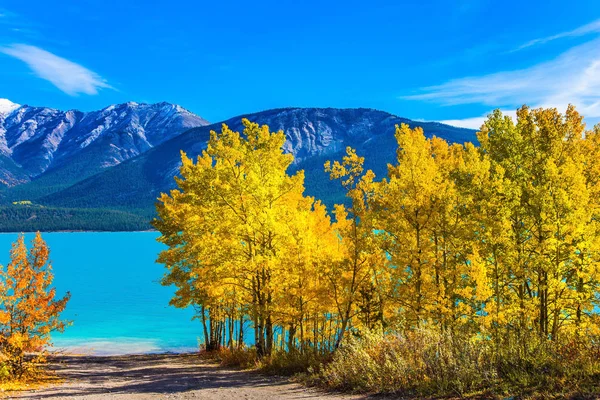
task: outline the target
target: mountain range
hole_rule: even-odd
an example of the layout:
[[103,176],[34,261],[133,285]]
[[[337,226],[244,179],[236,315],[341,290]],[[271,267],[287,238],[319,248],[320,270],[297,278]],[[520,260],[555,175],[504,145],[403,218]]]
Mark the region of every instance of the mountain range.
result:
[[72,183],[138,155],[174,137],[191,128],[208,124],[208,122],[179,106],[167,103],[151,104],[138,104],[133,102],[117,105],[112,105],[101,110],[87,113],[75,110],[64,111],[43,107],[20,106],[5,99],[0,102],[0,154],[11,167],[0,169],[0,185],[13,186],[63,171],[68,170]]
[[427,136],[437,136],[452,142],[476,141],[475,131],[434,122],[414,121],[374,109],[284,108],[243,115],[213,124],[177,105],[167,103],[149,104],[125,103],[86,113],[75,110],[63,111],[41,107],[20,106],[5,100],[0,100],[0,231],[55,230],[122,230],[149,229],[148,222],[154,214],[154,204],[159,194],[173,188],[180,163],[180,149],[195,158],[205,148],[211,130],[220,130],[223,123],[235,130],[242,130],[241,118],[268,125],[272,131],[283,130],[286,135],[285,151],[294,154],[293,171],[303,169],[306,174],[306,193],[321,199],[328,205],[345,200],[337,184],[330,182],[322,166],[327,159],[339,159],[348,145],[355,148],[359,154],[366,157],[366,167],[374,170],[378,177],[385,176],[387,165],[395,160],[396,143],[394,137],[395,125],[402,123],[423,127]]

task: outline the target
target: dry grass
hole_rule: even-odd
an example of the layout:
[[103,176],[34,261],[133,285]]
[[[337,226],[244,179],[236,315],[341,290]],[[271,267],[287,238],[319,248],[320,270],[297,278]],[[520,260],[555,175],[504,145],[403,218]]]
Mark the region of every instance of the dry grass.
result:
[[582,398],[596,398],[600,393],[600,355],[597,343],[577,344],[572,342],[560,344],[531,340],[527,348],[514,341],[507,341],[499,354],[494,351],[493,343],[476,336],[472,337],[439,333],[434,331],[420,330],[403,335],[364,334],[359,337],[350,337],[334,355],[333,360],[308,378],[307,382],[337,390],[367,393],[392,393],[410,397],[433,396],[467,397],[472,396],[496,397],[561,398],[567,397]]
[[586,342],[568,341],[559,343],[541,340],[535,335],[527,338],[527,347],[515,338],[507,337],[499,344],[476,335],[441,333],[435,330],[422,329],[402,335],[397,334],[365,333],[348,337],[334,354],[325,354],[309,351],[302,353],[298,351],[291,352],[277,351],[271,356],[259,360],[253,348],[231,349],[224,348],[210,353],[202,352],[200,356],[220,363],[223,367],[247,369],[270,375],[295,376],[301,383],[329,390],[373,394],[393,394],[408,398],[444,397],[449,398],[570,398],[583,399],[600,398],[600,343],[597,339]]
[[301,373],[318,370],[323,365],[331,361],[331,354],[324,354],[315,352],[311,350],[304,352],[296,351],[292,352],[276,351],[270,356],[259,359],[254,348],[245,348],[231,350],[227,348],[221,348],[220,350],[211,352],[201,352],[201,356],[217,362],[223,367],[247,369],[251,369],[261,373],[271,375],[290,376]]

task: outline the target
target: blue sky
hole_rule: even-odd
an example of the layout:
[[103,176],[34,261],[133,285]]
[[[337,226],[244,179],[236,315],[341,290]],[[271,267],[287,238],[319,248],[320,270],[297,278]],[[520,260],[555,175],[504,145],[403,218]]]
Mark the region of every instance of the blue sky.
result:
[[564,107],[573,102],[586,117],[588,124],[600,121],[600,1],[584,1],[376,1],[262,1],[246,2],[83,0],[72,1],[2,0],[0,4],[0,96],[17,103],[69,109],[94,110],[116,102],[174,102],[214,122],[244,113],[285,106],[350,107],[372,107],[413,119],[448,121],[456,125],[477,127],[489,111],[495,108],[510,111],[520,105]]

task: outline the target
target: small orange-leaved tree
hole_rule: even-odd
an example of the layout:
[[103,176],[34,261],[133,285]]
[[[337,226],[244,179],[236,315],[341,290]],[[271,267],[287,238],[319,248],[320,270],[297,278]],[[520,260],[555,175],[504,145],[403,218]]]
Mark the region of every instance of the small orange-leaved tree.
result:
[[45,359],[46,350],[50,342],[50,333],[54,331],[62,332],[68,323],[59,318],[70,297],[69,292],[62,299],[55,299],[56,289],[51,287],[53,276],[49,259],[49,249],[38,231],[32,242],[32,247],[28,251],[25,241],[24,234],[20,235],[10,251],[10,261],[6,268],[0,265],[0,360],[4,374],[11,378],[19,378],[34,371],[36,366]]

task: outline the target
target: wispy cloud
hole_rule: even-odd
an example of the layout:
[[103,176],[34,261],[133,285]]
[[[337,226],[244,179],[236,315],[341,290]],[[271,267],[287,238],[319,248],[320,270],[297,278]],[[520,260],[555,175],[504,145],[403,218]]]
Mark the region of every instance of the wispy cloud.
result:
[[512,51],[517,51],[521,50],[537,45],[543,44],[559,39],[571,37],[577,37],[582,36],[593,33],[600,33],[600,19],[599,19],[592,22],[582,26],[570,31],[563,32],[553,35],[542,38],[535,39],[527,42]]
[[0,8],[0,24],[7,26],[11,28],[18,28],[20,27],[31,28],[33,24],[29,21],[21,16],[13,12],[6,9]]
[[0,52],[18,59],[26,63],[29,67],[37,76],[50,82],[63,92],[69,95],[74,96],[81,94],[96,95],[99,90],[104,88],[113,89],[103,78],[96,73],[78,64],[37,47],[23,44],[15,44],[10,46],[0,48]]
[[[422,88],[417,94],[402,97],[403,99],[429,101],[444,105],[477,104],[503,108],[515,108],[525,103],[535,107],[556,107],[564,110],[569,103],[576,105],[579,111],[588,118],[600,118],[600,39],[596,39],[571,49],[552,60],[525,69],[499,72],[477,77],[467,77],[448,81],[440,85]],[[458,125],[475,124],[476,118],[469,118],[465,120],[452,120]]]
[[9,11],[2,8],[0,8],[0,19],[2,19],[2,23],[6,23],[8,19],[11,19],[11,17],[15,17],[15,14]]

